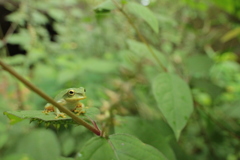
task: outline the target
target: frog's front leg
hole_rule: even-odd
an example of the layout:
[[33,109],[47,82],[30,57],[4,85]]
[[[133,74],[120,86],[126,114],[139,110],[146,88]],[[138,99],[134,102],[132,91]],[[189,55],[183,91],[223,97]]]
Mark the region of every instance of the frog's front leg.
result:
[[72,110],[75,114],[76,112],[76,115],[80,115],[81,114],[86,112],[82,109],[84,108],[84,104],[82,103],[78,103],[76,107]]
[[66,118],[65,113],[59,112],[61,111],[57,108],[55,108],[55,112],[56,116],[55,119],[58,119],[59,117]]
[[[59,117],[66,118],[65,113],[61,112],[58,108],[55,107],[55,112],[56,116],[55,119],[58,119]],[[62,100],[58,100],[60,101],[57,101],[57,103],[63,106],[65,106],[66,102]]]

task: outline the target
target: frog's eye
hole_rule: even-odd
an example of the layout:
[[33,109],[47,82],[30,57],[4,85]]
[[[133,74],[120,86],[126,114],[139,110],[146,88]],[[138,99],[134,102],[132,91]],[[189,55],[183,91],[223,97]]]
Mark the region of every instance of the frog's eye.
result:
[[71,97],[72,96],[75,94],[74,90],[69,90],[68,93]]

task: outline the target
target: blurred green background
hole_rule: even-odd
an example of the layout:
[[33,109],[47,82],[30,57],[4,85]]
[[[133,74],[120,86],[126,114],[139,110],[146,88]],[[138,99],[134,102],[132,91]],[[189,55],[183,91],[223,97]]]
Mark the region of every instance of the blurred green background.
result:
[[[124,7],[125,11],[130,19],[130,23],[124,14],[117,9],[111,1],[95,0],[66,0],[62,1],[54,0],[31,1],[27,0],[13,0],[0,2],[0,14],[1,18],[0,31],[0,59],[10,65],[19,73],[53,98],[60,91],[66,88],[84,86],[87,91],[87,99],[83,102],[89,107],[98,107],[102,113],[98,116],[100,123],[106,121],[109,108],[113,105],[116,109],[116,126],[120,126],[125,121],[129,126],[123,129],[116,127],[116,131],[129,133],[138,137],[144,142],[152,145],[165,153],[169,159],[220,159],[235,160],[240,159],[240,71],[240,1],[232,0],[130,0],[147,7],[157,19],[157,28],[152,27],[143,15],[134,14],[134,8]],[[72,127],[58,130],[49,129],[23,121],[17,125],[11,126],[6,116],[2,115],[0,119],[0,159],[8,160],[13,159],[34,159],[34,149],[29,155],[23,150],[31,150],[31,144],[43,149],[52,159],[51,155],[62,155],[66,160],[76,156],[86,141],[94,135],[82,127]],[[154,48],[154,52],[170,73],[176,73],[190,85],[194,100],[194,111],[178,142],[170,138],[166,145],[159,146],[164,140],[164,135],[172,136],[172,132],[163,120],[152,93],[151,83],[157,74],[163,72],[163,68],[159,67],[143,42],[139,37],[139,33],[145,38],[148,44]],[[11,110],[42,110],[47,102],[31,91],[6,72],[0,69],[0,112]],[[158,121],[163,128],[158,130],[160,139],[153,139],[147,131],[156,129],[147,125],[150,120],[153,125]],[[135,125],[142,126],[142,135],[137,135]],[[121,5],[126,5],[128,1],[117,1]],[[131,22],[137,27],[139,32],[133,27]]]

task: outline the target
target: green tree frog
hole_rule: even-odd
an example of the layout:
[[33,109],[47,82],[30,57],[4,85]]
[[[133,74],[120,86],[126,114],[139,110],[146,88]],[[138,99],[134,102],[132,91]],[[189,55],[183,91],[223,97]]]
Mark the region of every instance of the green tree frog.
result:
[[[74,112],[78,115],[82,114],[80,113],[85,113],[84,109],[83,111],[84,105],[84,104],[78,101],[85,99],[86,97],[86,89],[85,89],[82,87],[78,88],[72,88],[66,89],[60,92],[54,99],[56,102]],[[50,103],[47,103],[43,112],[43,113],[47,114],[50,112],[55,112],[56,116],[55,118],[63,117],[64,118],[66,117],[64,113],[63,113],[57,108]]]

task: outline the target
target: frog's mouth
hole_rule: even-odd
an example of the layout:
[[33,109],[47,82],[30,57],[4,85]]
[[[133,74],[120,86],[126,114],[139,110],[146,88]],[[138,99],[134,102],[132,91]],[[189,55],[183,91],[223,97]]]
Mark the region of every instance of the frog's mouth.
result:
[[64,100],[69,101],[77,101],[82,100],[88,98],[85,96],[81,97],[71,98],[67,98]]

